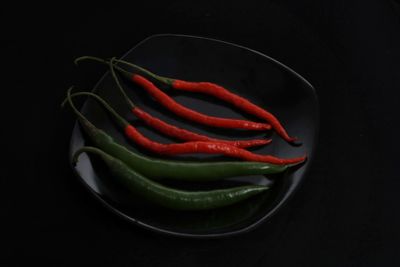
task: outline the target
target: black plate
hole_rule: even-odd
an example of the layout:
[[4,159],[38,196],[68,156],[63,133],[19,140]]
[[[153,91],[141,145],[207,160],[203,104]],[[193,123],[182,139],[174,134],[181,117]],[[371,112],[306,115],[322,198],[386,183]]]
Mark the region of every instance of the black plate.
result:
[[[289,68],[269,57],[251,49],[221,41],[198,37],[177,35],[156,35],[146,39],[129,51],[123,58],[147,68],[160,75],[195,81],[211,81],[224,86],[274,113],[281,121],[291,135],[299,137],[304,144],[300,147],[293,147],[272,133],[273,144],[253,150],[258,153],[271,154],[282,157],[293,157],[308,153],[308,161],[299,168],[273,177],[256,176],[235,178],[220,182],[192,185],[168,182],[173,186],[192,189],[208,189],[250,182],[260,184],[272,184],[272,188],[266,193],[230,207],[210,211],[190,212],[175,211],[150,205],[131,195],[119,185],[113,182],[106,169],[93,157],[81,156],[78,164],[74,169],[80,179],[93,195],[109,209],[127,220],[149,229],[168,234],[190,237],[221,237],[246,232],[268,219],[288,200],[303,179],[313,157],[318,127],[318,106],[316,94],[312,86],[306,80]],[[134,101],[144,109],[164,120],[184,128],[218,137],[229,138],[243,138],[266,137],[269,133],[259,133],[201,127],[176,117],[153,101],[140,87],[124,82],[127,91]],[[97,83],[95,90],[111,104],[118,112],[126,117],[151,139],[170,143],[172,140],[161,136],[137,122],[131,114],[108,72]],[[209,97],[187,93],[177,93],[163,88],[179,102],[201,112],[227,117],[255,119],[237,112],[229,106]],[[107,115],[94,101],[88,99],[81,111],[97,126],[111,135],[119,142],[135,150],[139,149],[124,137]],[[72,134],[70,151],[71,155],[86,143],[80,127],[76,124]],[[222,157],[201,155],[201,159],[218,160]],[[196,155],[189,155],[179,159],[189,160]]]

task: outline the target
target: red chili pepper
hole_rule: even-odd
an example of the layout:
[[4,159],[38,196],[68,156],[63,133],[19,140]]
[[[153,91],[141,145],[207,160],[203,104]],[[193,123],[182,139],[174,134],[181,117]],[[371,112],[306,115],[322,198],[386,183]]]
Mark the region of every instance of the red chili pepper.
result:
[[229,91],[223,87],[213,83],[207,82],[190,82],[174,79],[171,86],[175,89],[186,91],[209,94],[224,101],[229,103],[242,110],[252,115],[256,116],[265,120],[270,123],[272,127],[282,138],[288,142],[292,143],[298,140],[296,139],[298,138],[290,137],[279,121],[274,115],[267,111],[252,103],[248,100]]
[[[210,142],[215,142],[229,145],[241,148],[246,148],[264,145],[267,145],[273,141],[270,139],[265,139],[243,140],[228,140],[213,138],[198,134],[192,132],[169,124],[153,116],[148,113],[137,107],[133,107],[131,110],[133,114],[144,122],[151,127],[169,136],[177,138],[186,141],[190,142],[195,141]],[[70,95],[73,97],[77,96],[84,95],[92,97],[96,99],[101,103],[113,114],[115,118],[119,117],[111,107],[101,98],[97,95],[89,92],[80,92]],[[122,121],[122,116],[121,119],[118,118],[117,121]]]
[[[135,64],[122,60],[116,60],[116,62],[124,64],[131,67],[136,71],[140,73],[143,73],[162,83],[170,86],[175,89],[208,94],[227,102],[244,111],[267,121],[278,134],[285,140],[290,143],[295,143],[299,140],[295,137],[290,137],[280,122],[274,115],[252,103],[248,100],[233,93],[221,86],[207,82],[189,82],[170,78],[157,75]],[[107,61],[99,58],[86,56],[75,59],[75,63],[85,59],[93,60],[107,64]],[[116,66],[120,72],[126,75],[128,71]],[[134,76],[134,73],[130,74]]]
[[268,144],[273,140],[267,139],[243,140],[235,140],[231,141],[222,139],[213,138],[203,135],[198,134],[169,124],[155,117],[144,111],[138,107],[132,102],[128,96],[120,83],[113,66],[114,58],[112,58],[110,62],[110,71],[120,91],[125,99],[131,110],[133,114],[144,122],[149,126],[157,130],[162,133],[175,138],[186,141],[200,141],[217,142],[224,143],[243,148],[247,148],[251,147],[264,145]]
[[283,159],[268,155],[261,155],[250,152],[246,150],[222,143],[197,141],[177,144],[163,144],[152,141],[144,136],[132,126],[130,125],[125,127],[125,135],[143,147],[153,152],[164,155],[175,155],[193,153],[222,154],[229,157],[237,158],[248,161],[255,161],[280,165],[289,164],[293,164],[303,162],[306,158],[305,156],[288,159]]
[[268,130],[271,126],[268,124],[236,119],[228,119],[210,116],[203,114],[188,108],[178,103],[166,94],[159,89],[151,82],[142,76],[134,73],[131,77],[131,80],[140,85],[154,98],[164,106],[168,109],[176,114],[189,120],[197,122],[202,124],[216,127],[229,128],[241,129],[254,130]]
[[[260,123],[244,120],[221,118],[206,115],[190,109],[178,103],[159,89],[151,82],[142,76],[134,73],[131,73],[117,66],[113,66],[117,69],[124,75],[136,83],[142,86],[151,96],[175,114],[185,118],[205,125],[224,128],[233,128],[251,130],[270,130],[272,126],[267,123]],[[147,74],[165,83],[170,84],[171,79],[161,77],[151,73],[148,71],[138,66],[126,62],[126,63]],[[79,61],[87,59],[94,60],[106,64],[110,64],[110,62],[96,57],[85,56],[76,59],[75,61],[76,65]],[[115,60],[119,63],[124,61]]]
[[174,155],[194,153],[221,154],[230,157],[238,158],[244,160],[262,162],[280,165],[289,164],[293,164],[303,162],[306,158],[306,156],[288,159],[283,159],[268,155],[261,155],[250,152],[244,149],[223,143],[198,141],[175,144],[164,144],[153,141],[142,135],[136,128],[131,125],[123,118],[110,106],[102,98],[97,95],[92,93],[81,92],[71,95],[71,97],[79,95],[88,95],[95,98],[113,117],[119,126],[124,129],[125,135],[140,146],[155,153],[166,155]]
[[257,146],[265,145],[271,143],[272,139],[266,139],[244,140],[237,140],[232,141],[214,138],[212,138],[202,135],[183,129],[177,127],[169,124],[159,119],[154,117],[148,113],[137,107],[133,107],[131,110],[133,114],[145,122],[149,126],[155,129],[164,134],[187,141],[199,141],[216,142],[223,143],[242,148],[247,148]]

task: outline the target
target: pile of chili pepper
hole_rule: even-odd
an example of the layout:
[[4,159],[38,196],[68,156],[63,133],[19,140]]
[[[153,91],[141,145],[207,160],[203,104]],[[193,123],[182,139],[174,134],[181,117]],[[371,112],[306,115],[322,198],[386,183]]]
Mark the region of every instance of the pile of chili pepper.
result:
[[[189,131],[167,123],[146,112],[130,99],[121,84],[115,70],[144,89],[152,98],[176,115],[196,123],[214,127],[260,131],[275,130],[279,136],[288,142],[294,144],[297,139],[289,136],[277,118],[269,112],[259,107],[242,97],[233,93],[219,85],[207,82],[190,82],[159,76],[137,65],[113,58],[107,60],[87,56],[76,59],[75,63],[87,59],[97,61],[108,65],[112,76],[119,91],[126,101],[127,106],[133,114],[147,125],[161,133],[184,142],[165,144],[149,139],[113,109],[109,103],[98,95],[91,92],[83,92],[71,93],[72,87],[68,90],[63,106],[68,103],[93,146],[80,148],[73,156],[73,162],[77,161],[81,153],[93,154],[102,160],[109,168],[112,174],[118,181],[132,192],[153,203],[174,209],[187,210],[194,210],[218,208],[236,203],[265,191],[269,187],[257,185],[250,185],[210,191],[185,191],[165,186],[159,181],[163,179],[171,179],[196,182],[207,181],[213,181],[233,177],[259,174],[264,175],[280,173],[295,165],[301,164],[306,160],[306,156],[286,159],[268,155],[257,154],[247,150],[250,147],[270,144],[271,139],[239,140],[228,140],[215,138]],[[217,154],[242,160],[242,161],[207,162],[195,162],[167,160],[147,157],[119,144],[109,135],[94,125],[82,114],[78,110],[73,102],[73,97],[85,96],[95,99],[111,117],[121,129],[126,137],[142,148],[155,154],[166,156],[198,153]],[[181,105],[151,82],[148,78],[178,90],[208,94],[231,104],[235,107],[265,121],[257,122],[245,120],[223,118],[206,115]],[[131,67],[135,72],[130,72],[116,64],[121,64]]]

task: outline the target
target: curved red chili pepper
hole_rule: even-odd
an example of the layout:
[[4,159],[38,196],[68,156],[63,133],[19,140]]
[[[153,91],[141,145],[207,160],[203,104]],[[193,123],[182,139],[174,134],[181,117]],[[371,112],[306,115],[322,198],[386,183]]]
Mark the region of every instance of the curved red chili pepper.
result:
[[219,142],[224,143],[243,148],[258,146],[268,144],[273,140],[260,139],[250,140],[230,141],[221,139],[213,138],[195,133],[188,130],[182,129],[175,126],[169,124],[153,116],[139,108],[132,102],[122,86],[115,72],[114,67],[114,62],[115,58],[112,58],[109,63],[110,71],[119,89],[125,100],[130,107],[133,114],[144,122],[149,126],[157,130],[162,133],[182,140],[189,141],[198,141]]
[[177,144],[162,144],[151,140],[144,136],[131,125],[127,125],[125,128],[125,135],[141,146],[155,153],[166,155],[175,155],[193,153],[222,154],[229,157],[237,158],[248,161],[254,161],[275,164],[279,165],[300,163],[306,159],[306,156],[288,159],[283,159],[268,155],[261,155],[250,152],[246,150],[222,143],[197,141]]
[[[186,141],[195,141],[212,142],[216,142],[233,146],[243,148],[247,148],[257,146],[265,145],[270,143],[273,141],[270,139],[264,139],[242,140],[228,140],[213,138],[191,132],[177,127],[169,124],[153,116],[139,108],[134,106],[131,110],[133,114],[144,122],[151,127],[169,136],[177,138]],[[111,108],[102,98],[95,94],[88,92],[79,92],[71,95],[71,97],[79,96],[83,95],[95,98],[98,101],[108,110],[122,127],[125,127],[128,123]]]
[[265,145],[271,143],[271,139],[240,140],[232,141],[214,138],[202,135],[171,125],[153,116],[148,113],[137,107],[130,109],[134,115],[139,118],[149,126],[169,136],[181,139],[187,141],[196,141],[217,142],[227,144],[238,147],[243,148],[247,148],[257,146]]
[[[221,86],[208,82],[189,82],[170,78],[157,75],[135,64],[122,60],[116,60],[116,62],[124,64],[131,67],[136,71],[145,74],[162,83],[170,86],[175,89],[195,92],[199,92],[211,95],[230,103],[240,109],[265,120],[271,124],[272,128],[286,141],[295,144],[298,139],[294,137],[290,137],[279,121],[274,115],[250,102],[250,101],[233,93]],[[75,60],[76,65],[80,60],[93,60],[106,64],[110,63],[106,60],[89,56],[83,56]],[[131,73],[117,66],[115,66],[121,73],[130,77],[135,76],[135,73]]]
[[82,92],[71,95],[72,97],[80,95],[87,95],[95,98],[110,114],[114,118],[116,123],[123,129],[126,136],[139,145],[155,153],[167,155],[173,155],[193,153],[222,154],[231,157],[239,158],[245,160],[263,162],[281,165],[284,164],[290,164],[299,163],[305,160],[305,156],[291,159],[282,159],[267,155],[261,155],[255,154],[244,149],[240,148],[224,143],[199,141],[176,144],[163,144],[150,140],[139,132],[136,128],[131,125],[110,106],[109,106],[107,102],[97,95],[92,93]]
[[268,124],[264,123],[259,123],[250,121],[234,119],[229,119],[210,116],[203,114],[188,108],[178,103],[166,94],[159,89],[151,82],[142,76],[134,73],[131,77],[132,81],[140,85],[154,98],[164,106],[168,109],[176,114],[189,120],[197,122],[202,124],[216,127],[229,128],[235,128],[251,130],[267,130],[272,127]]
[[285,140],[291,143],[297,141],[298,138],[290,137],[279,121],[274,115],[267,111],[252,103],[248,100],[242,97],[231,92],[225,88],[216,84],[208,82],[190,82],[174,79],[171,85],[174,89],[193,92],[202,93],[208,94],[227,102],[244,111],[259,118],[264,119],[271,124],[272,128]]

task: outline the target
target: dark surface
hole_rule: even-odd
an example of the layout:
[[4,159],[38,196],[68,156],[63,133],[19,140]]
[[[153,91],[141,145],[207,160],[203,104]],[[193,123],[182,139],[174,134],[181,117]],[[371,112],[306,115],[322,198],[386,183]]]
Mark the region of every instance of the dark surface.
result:
[[[399,266],[399,177],[397,165],[399,126],[398,114],[400,79],[400,19],[399,2],[384,0],[358,1],[246,1],[246,5],[230,3],[226,5],[178,1],[156,5],[146,0],[130,7],[112,4],[87,7],[56,3],[51,6],[3,6],[0,12],[3,65],[2,80],[2,149],[7,156],[1,177],[1,243],[0,262],[2,266],[21,266],[22,262],[63,264],[74,266],[92,263],[107,266],[185,265],[282,266]],[[73,122],[71,114],[60,111],[59,104],[71,83],[78,84],[82,88],[90,88],[104,71],[103,67],[88,66],[77,69],[71,64],[74,57],[89,53],[100,56],[120,55],[148,35],[168,32],[206,36],[241,44],[269,55],[298,71],[315,86],[320,100],[321,114],[320,138],[315,161],[305,182],[289,204],[270,221],[255,231],[235,238],[210,241],[185,240],[156,235],[118,219],[94,201],[73,175],[68,164],[68,144]]]
[[[133,196],[124,188],[106,178],[109,174],[93,163],[96,157],[81,157],[75,169],[78,176],[91,193],[109,209],[124,218],[146,228],[169,234],[203,238],[228,236],[248,231],[259,225],[282,207],[299,187],[314,158],[318,127],[318,103],[315,90],[306,80],[288,68],[268,57],[243,47],[211,39],[169,34],[171,35],[154,35],[142,41],[125,54],[123,59],[168,77],[177,77],[188,80],[203,80],[217,83],[250,100],[259,106],[266,107],[274,114],[278,114],[287,131],[301,140],[302,146],[292,146],[272,132],[245,131],[207,127],[182,119],[155,102],[140,86],[134,85],[131,81],[121,80],[130,99],[147,112],[173,125],[199,133],[219,138],[232,139],[262,139],[268,136],[274,140],[270,145],[250,149],[257,154],[270,154],[283,158],[294,158],[307,154],[307,161],[302,165],[280,174],[244,176],[207,183],[166,182],[176,188],[185,189],[209,190],[249,184],[270,185],[268,192],[228,207],[213,210],[185,212],[172,210],[152,205],[141,199]],[[164,143],[176,142],[139,122],[131,113],[112,76],[108,71],[97,84],[94,90],[113,107],[136,127],[148,138]],[[225,118],[256,119],[244,114],[216,99],[199,94],[184,93],[166,88],[164,90],[180,103],[204,114],[217,115]],[[90,99],[84,105],[83,112],[89,120],[112,136],[116,142],[148,156],[159,157],[127,139],[116,126],[97,101]],[[91,142],[84,137],[80,127],[76,124],[71,139],[71,159],[77,150]],[[190,161],[198,159],[231,161],[231,158],[213,155],[192,155],[175,156],[176,159]]]

